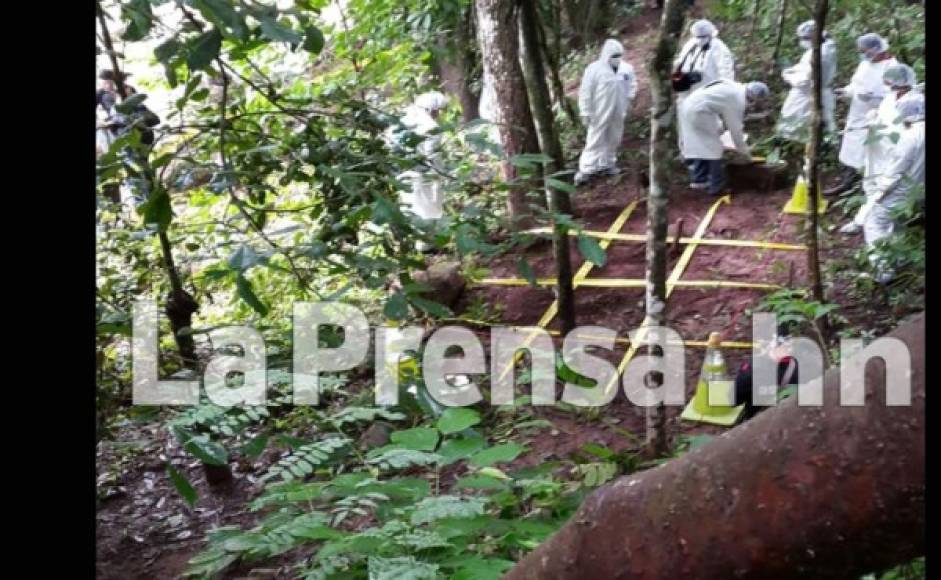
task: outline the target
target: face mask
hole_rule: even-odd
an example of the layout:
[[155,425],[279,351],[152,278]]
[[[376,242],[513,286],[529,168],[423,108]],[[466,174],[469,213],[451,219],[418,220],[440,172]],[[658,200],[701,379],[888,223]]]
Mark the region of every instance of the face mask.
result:
[[807,50],[812,49],[813,43],[812,45],[812,41],[808,40],[800,40],[799,42],[799,46],[803,49]]
[[620,55],[616,55],[609,58],[609,64],[614,68],[618,68],[619,65],[621,61],[621,59]]
[[709,43],[711,39],[710,37],[697,37],[696,39],[699,46],[703,48],[705,48]]

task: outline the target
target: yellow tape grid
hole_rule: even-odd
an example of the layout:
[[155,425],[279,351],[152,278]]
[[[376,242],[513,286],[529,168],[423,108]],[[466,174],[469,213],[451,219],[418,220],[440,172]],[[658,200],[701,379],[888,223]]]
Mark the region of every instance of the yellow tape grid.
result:
[[[731,204],[731,195],[726,195],[715,202],[709,209],[707,213],[699,224],[693,238],[693,242],[686,246],[683,253],[666,282],[666,291],[665,300],[669,298],[674,288],[678,286],[679,279],[690,262],[699,242],[702,238],[721,204]],[[617,373],[606,388],[614,388],[617,382],[636,352],[636,343],[643,343],[646,338],[646,329],[649,325],[649,320],[646,316],[638,330],[636,342],[632,342],[617,368]]]
[[[697,239],[688,237],[681,237],[677,242],[686,245],[690,244],[737,247],[750,247],[763,249],[793,251],[804,251],[808,249],[806,245],[750,240],[720,239],[712,238]],[[647,238],[646,234],[631,234],[613,233],[590,230],[584,230],[582,234],[589,237],[605,240],[610,240],[636,242],[646,242]],[[536,234],[547,234],[552,233],[551,228],[544,227],[527,230],[527,233]],[[577,231],[569,231],[569,236],[579,236]]]
[[[641,200],[635,199],[624,208],[608,229],[608,233],[618,233],[636,208]],[[585,279],[595,264],[586,259],[573,277],[573,289],[577,288],[584,283]],[[558,313],[558,301],[556,298],[549,306],[536,325],[541,328],[545,328]],[[513,368],[515,364],[522,356],[519,350],[512,362],[505,367],[500,376],[502,380]],[[536,333],[529,333],[523,342],[520,349],[527,348],[536,337]],[[605,251],[610,244],[612,240],[602,240],[599,244]]]
[[[672,284],[679,287],[708,288],[728,288],[774,290],[781,289],[781,285],[762,283],[704,280],[690,280],[682,281],[678,280]],[[627,288],[642,288],[646,286],[646,279],[600,278],[593,278],[580,281],[580,287]],[[513,278],[485,278],[475,283],[479,285],[506,286],[525,286],[530,284],[525,279]],[[536,280],[536,286],[555,286],[558,281],[554,278],[540,278]]]

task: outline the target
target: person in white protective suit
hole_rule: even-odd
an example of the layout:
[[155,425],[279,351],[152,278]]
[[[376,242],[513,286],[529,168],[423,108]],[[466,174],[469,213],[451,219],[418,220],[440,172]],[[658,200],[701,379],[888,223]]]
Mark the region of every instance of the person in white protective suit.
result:
[[850,106],[843,132],[839,160],[844,166],[843,176],[839,184],[822,192],[827,196],[833,196],[852,189],[860,180],[865,158],[864,145],[868,129],[867,116],[870,111],[878,109],[880,103],[887,91],[882,79],[885,69],[898,63],[894,57],[888,52],[889,46],[887,41],[876,33],[867,33],[857,38],[857,47],[860,53],[861,61],[848,85],[835,90],[836,96],[851,100]]
[[902,122],[895,105],[906,100],[924,100],[924,95],[915,89],[916,83],[916,74],[912,68],[902,63],[886,67],[883,78],[888,91],[881,101],[878,109],[869,112],[866,119],[867,132],[864,143],[863,190],[866,196],[866,202],[859,209],[851,222],[843,226],[840,231],[845,234],[857,234],[861,232],[868,212],[873,205],[876,192],[876,183],[891,161],[894,143],[902,129]]
[[[782,72],[782,77],[791,88],[782,106],[780,119],[777,128],[778,133],[784,138],[805,143],[809,141],[810,133],[810,119],[813,105],[812,44],[816,25],[812,19],[799,25],[797,29],[797,35],[800,45],[805,51],[798,63]],[[821,58],[822,110],[825,130],[832,133],[835,129],[834,119],[835,97],[832,86],[836,71],[837,63],[836,44],[829,38],[829,34],[824,30],[821,48]]]
[[616,165],[618,148],[622,139],[626,116],[637,91],[636,75],[633,66],[622,59],[624,50],[622,43],[609,38],[603,45],[600,56],[585,69],[579,90],[579,113],[587,130],[585,146],[579,158],[579,170],[575,177],[576,186],[585,183],[591,175],[600,173],[614,175],[620,172]]
[[925,179],[925,101],[921,99],[898,100],[896,110],[903,121],[902,129],[899,140],[892,151],[891,158],[885,170],[876,181],[874,203],[867,215],[864,226],[864,235],[867,246],[870,251],[870,260],[876,270],[876,280],[881,283],[886,283],[894,279],[894,269],[884,256],[880,256],[875,243],[893,234],[895,227],[895,222],[892,215],[893,208],[905,203],[916,188],[923,188]]
[[[697,89],[719,79],[735,81],[734,57],[725,43],[719,38],[717,28],[708,20],[702,19],[693,23],[690,28],[691,36],[674,59],[672,80],[678,109],[683,100]],[[682,132],[678,128],[678,146],[682,149]]]
[[723,156],[725,147],[721,139],[723,128],[727,129],[741,161],[752,159],[750,149],[746,143],[743,128],[744,115],[747,107],[768,97],[769,91],[766,85],[760,82],[740,83],[723,79],[719,79],[699,88],[680,103],[678,115],[679,127],[684,134],[682,154],[689,168],[694,189],[707,189],[710,195],[720,196],[724,185]]
[[[423,220],[440,220],[443,216],[443,198],[440,181],[431,169],[409,171],[398,177],[410,187],[408,191],[403,192],[401,199],[406,210]],[[436,152],[440,140],[439,136],[429,134],[438,126],[437,116],[448,104],[447,98],[441,92],[433,91],[418,96],[413,104],[408,107],[401,123],[415,133],[426,137],[419,146],[418,151],[425,156],[431,164],[435,164]],[[419,243],[420,249],[427,248],[423,243]]]

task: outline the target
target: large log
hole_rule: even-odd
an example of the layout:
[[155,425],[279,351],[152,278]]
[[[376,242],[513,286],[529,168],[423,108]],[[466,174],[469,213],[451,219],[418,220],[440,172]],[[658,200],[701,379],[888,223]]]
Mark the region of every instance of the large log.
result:
[[824,406],[798,407],[793,397],[687,455],[651,470],[622,478],[594,492],[561,530],[516,565],[506,579],[730,579],[855,578],[925,554],[925,439],[924,314],[920,314],[890,333],[910,346],[912,369],[912,406],[885,406],[884,365],[870,361],[866,371],[866,405],[857,407],[839,407],[839,369],[832,369],[824,376]]

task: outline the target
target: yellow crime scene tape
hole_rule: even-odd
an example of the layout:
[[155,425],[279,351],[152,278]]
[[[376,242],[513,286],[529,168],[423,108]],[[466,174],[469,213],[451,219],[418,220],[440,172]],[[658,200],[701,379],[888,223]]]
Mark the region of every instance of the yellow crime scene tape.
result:
[[[774,290],[782,288],[776,284],[729,281],[703,280],[674,281],[672,285],[681,287],[702,288],[728,288]],[[644,279],[598,278],[581,280],[579,287],[624,288],[644,288],[647,283]],[[474,284],[481,285],[506,286],[525,286],[530,284],[527,280],[518,278],[484,278]],[[555,286],[558,280],[554,278],[540,278],[535,280],[537,286]]]
[[[608,233],[618,233],[627,221],[641,200],[637,198],[624,208],[608,229]],[[594,265],[591,261],[586,259],[573,277],[573,290],[582,284]],[[558,313],[558,300],[554,300],[537,323],[538,327],[545,328]],[[513,369],[515,364],[523,356],[518,350],[511,363],[506,366],[500,376],[501,380]],[[535,338],[536,334],[530,333],[523,342],[520,348],[527,348]],[[611,240],[603,240],[598,244],[605,251],[610,244]]]
[[[668,299],[676,285],[692,258],[697,247],[697,243],[691,243],[685,247],[684,251],[666,282],[666,290],[664,300]],[[725,195],[712,205],[698,226],[693,239],[701,239],[707,230],[719,207],[722,203],[731,204],[731,195]],[[619,380],[624,371],[636,352],[636,343],[632,343],[618,366],[616,375],[606,387],[607,390],[616,387],[615,382]],[[650,326],[649,318],[645,317],[638,331],[637,342],[643,343],[646,338],[646,328]]]
[[[681,237],[677,242],[686,245],[690,244],[738,247],[751,247],[763,249],[794,251],[807,251],[807,245],[767,242],[756,240],[743,240],[704,238],[700,240],[689,237]],[[590,230],[583,230],[582,234],[589,237],[605,240],[609,240],[637,242],[646,242],[647,238],[646,234],[630,234],[612,233]],[[527,233],[536,234],[552,234],[551,228],[542,227],[527,230]],[[569,236],[578,236],[579,232],[569,231]]]

